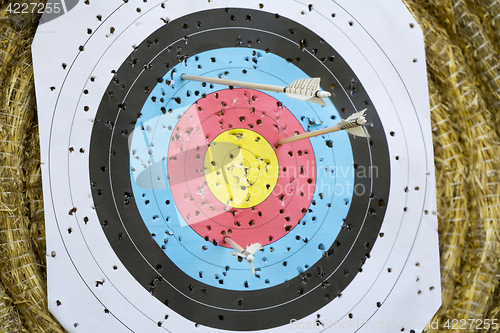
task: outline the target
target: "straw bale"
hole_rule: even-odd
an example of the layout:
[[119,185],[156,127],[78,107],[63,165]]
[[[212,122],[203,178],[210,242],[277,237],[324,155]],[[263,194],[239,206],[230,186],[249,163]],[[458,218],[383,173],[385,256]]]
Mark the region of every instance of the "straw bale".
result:
[[418,0],[419,3],[425,3],[429,13],[436,17],[438,22],[450,22],[442,27],[446,29],[451,43],[461,48],[464,55],[465,63],[471,70],[482,82],[479,82],[478,86],[486,103],[487,107],[493,114],[497,132],[500,133],[500,56],[498,53],[498,46],[495,42],[496,37],[488,33],[491,20],[485,21],[486,29],[483,25],[481,18],[481,12],[488,18],[493,14],[486,11],[489,9],[500,10],[498,1],[480,0],[447,0],[443,1],[439,0],[428,1]]
[[11,53],[14,51],[13,48],[15,44],[13,41],[14,39],[19,38],[17,32],[12,29],[8,26],[3,26],[2,30],[2,34],[0,37],[0,69],[3,74],[5,67],[10,61],[11,57]]
[[[491,104],[487,103],[483,91],[479,88],[484,82],[478,81],[477,76],[465,57],[466,50],[462,49],[450,37],[450,33],[459,33],[460,24],[456,23],[463,17],[464,9],[456,19],[458,11],[454,7],[461,6],[462,2],[438,1],[426,1],[424,6],[421,1],[406,1],[424,32],[427,49],[428,70],[436,78],[438,90],[447,101],[450,109],[449,117],[457,127],[460,134],[459,140],[463,143],[464,153],[467,163],[467,191],[462,194],[467,196],[469,213],[468,230],[463,248],[463,260],[459,268],[458,283],[450,304],[444,304],[439,314],[444,316],[439,320],[442,325],[446,318],[457,319],[481,318],[493,301],[494,290],[498,287],[498,274],[499,264],[497,258],[500,248],[498,233],[500,219],[500,192],[498,168],[499,156],[498,136],[491,115]],[[430,15],[428,9],[432,12],[433,8],[439,19]],[[444,22],[448,27],[449,32],[440,25]],[[462,34],[470,31],[460,30]],[[460,242],[452,245],[460,246]]]
[[[33,71],[31,64],[31,55],[28,47],[33,35],[32,29],[19,25],[13,26],[2,21],[0,28],[0,43],[4,51],[8,49],[8,54],[2,58],[2,74],[0,82],[0,162],[0,210],[0,278],[22,317],[26,326],[32,332],[65,332],[47,310],[46,278],[34,250],[34,242],[32,238],[32,228],[37,229],[41,218],[41,200],[39,168],[39,159],[37,152],[27,140],[33,140],[35,134],[27,132],[32,126],[35,111],[34,98]],[[35,217],[38,222],[33,225],[30,221],[29,217]]]
[[46,248],[43,203],[42,182],[40,166],[40,152],[38,132],[38,126],[34,124],[29,127],[25,158],[23,166],[26,178],[26,193],[28,213],[30,221],[30,229],[31,237],[34,242],[36,252],[44,274],[45,274],[46,258]]
[[469,213],[467,209],[468,203],[466,192],[467,163],[463,153],[465,149],[463,143],[459,141],[459,134],[454,123],[449,116],[449,107],[440,95],[438,88],[431,75],[429,81],[429,89],[434,148],[437,191],[438,219],[438,228],[440,239],[441,269],[443,305],[441,311],[445,311],[450,305],[460,273],[461,259],[465,242],[465,237],[468,231]]
[[29,331],[25,328],[22,323],[22,318],[13,304],[12,299],[8,295],[4,286],[0,283],[0,333],[24,333]]
[[[469,0],[469,4],[473,12],[477,14],[481,19],[481,21],[487,33],[494,43],[494,45],[498,46],[500,43],[500,2],[496,0]],[[496,48],[498,54],[498,47]]]

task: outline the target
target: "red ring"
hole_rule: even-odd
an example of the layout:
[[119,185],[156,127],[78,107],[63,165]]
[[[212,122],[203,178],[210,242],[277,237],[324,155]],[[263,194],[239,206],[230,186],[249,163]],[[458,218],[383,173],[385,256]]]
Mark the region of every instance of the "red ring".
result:
[[203,167],[204,157],[210,142],[221,133],[231,128],[244,128],[252,130],[260,134],[275,148],[280,139],[304,132],[303,128],[293,114],[276,99],[259,91],[244,89],[228,89],[215,92],[199,100],[186,111],[175,126],[169,146],[167,165],[171,191],[178,210],[187,224],[198,234],[208,240],[227,247],[223,240],[226,235],[242,246],[257,242],[264,246],[283,237],[299,223],[310,205],[314,192],[316,181],[316,165],[313,149],[309,140],[302,140],[280,146],[275,151],[278,158],[280,169],[278,181],[274,190],[269,197],[257,206],[243,209],[227,207],[216,198],[205,183]]

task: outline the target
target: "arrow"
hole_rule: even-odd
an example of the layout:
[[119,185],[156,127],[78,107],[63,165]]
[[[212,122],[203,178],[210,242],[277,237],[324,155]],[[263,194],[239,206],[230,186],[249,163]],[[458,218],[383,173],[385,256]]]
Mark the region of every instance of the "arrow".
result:
[[321,105],[326,106],[326,102],[322,99],[332,96],[329,92],[320,90],[320,78],[301,79],[293,82],[287,87],[240,81],[217,78],[213,78],[207,77],[182,74],[180,79],[195,81],[232,86],[242,87],[243,88],[256,89],[281,93],[285,93],[289,97],[316,103]]
[[238,244],[233,240],[230,237],[226,236],[225,238],[224,236],[224,241],[228,244],[235,250],[237,250],[231,252],[233,256],[238,256],[244,259],[245,259],[251,264],[252,272],[255,276],[255,269],[253,263],[254,259],[254,255],[258,250],[262,249],[262,245],[259,243],[253,243],[248,246],[244,249]]
[[351,134],[355,136],[365,137],[369,137],[369,133],[367,131],[362,125],[366,123],[366,120],[364,116],[366,109],[350,115],[347,119],[342,120],[334,126],[310,132],[305,133],[298,135],[286,138],[278,141],[278,145],[281,145],[292,142],[317,136],[338,131],[344,130]]

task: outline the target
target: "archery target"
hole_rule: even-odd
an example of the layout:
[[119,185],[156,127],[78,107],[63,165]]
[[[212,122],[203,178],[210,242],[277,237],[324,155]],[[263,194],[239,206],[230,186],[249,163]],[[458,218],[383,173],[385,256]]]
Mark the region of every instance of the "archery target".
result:
[[[405,211],[418,208],[433,191],[425,158],[429,148],[420,130],[408,125],[410,119],[418,122],[416,113],[401,114],[398,110],[411,104],[409,97],[394,97],[389,86],[405,87],[402,82],[388,83],[351,38],[338,27],[336,15],[324,16],[318,8],[344,13],[336,3],[303,5],[290,0],[290,8],[278,8],[272,3],[251,3],[240,9],[231,4],[190,1],[181,5],[171,1],[145,4],[79,5],[69,14],[45,24],[40,29],[61,23],[79,9],[89,17],[101,17],[96,29],[87,28],[87,37],[63,75],[61,84],[53,84],[45,103],[52,104],[51,120],[39,121],[45,129],[47,182],[53,186],[46,190],[64,249],[86,287],[112,317],[114,325],[137,332],[150,325],[173,331],[183,327],[247,331],[289,329],[296,320],[328,328],[344,320],[361,319],[365,322],[377,314],[402,274],[418,229],[420,216],[409,217]],[[182,73],[286,86],[298,79],[320,77],[323,89],[333,93],[325,106],[300,101],[278,93],[182,80]],[[338,121],[366,107],[370,138],[355,138],[342,131],[278,146],[278,140],[300,133],[335,125]],[[258,241],[264,248],[255,254],[256,276],[247,261],[238,261],[223,239],[228,236],[244,247]],[[140,323],[128,323],[128,312],[142,318]],[[67,174],[67,183],[56,179],[58,175]],[[320,32],[324,28],[333,29],[332,36]]]

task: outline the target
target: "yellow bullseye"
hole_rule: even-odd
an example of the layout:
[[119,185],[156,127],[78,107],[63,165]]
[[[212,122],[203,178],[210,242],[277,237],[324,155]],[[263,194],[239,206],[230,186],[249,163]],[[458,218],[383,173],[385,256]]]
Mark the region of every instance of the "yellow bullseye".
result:
[[205,179],[210,190],[220,202],[234,208],[249,208],[257,205],[264,201],[273,191],[278,179],[279,171],[279,163],[273,147],[259,134],[249,129],[231,129],[220,134],[211,142],[205,155],[204,164]]

